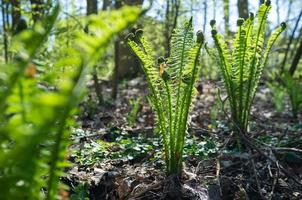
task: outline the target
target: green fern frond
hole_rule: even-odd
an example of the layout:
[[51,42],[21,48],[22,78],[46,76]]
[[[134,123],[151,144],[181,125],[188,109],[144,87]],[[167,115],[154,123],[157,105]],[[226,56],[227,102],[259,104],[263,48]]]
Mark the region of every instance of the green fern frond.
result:
[[[268,1],[261,5],[255,19],[253,14],[251,14],[250,18],[245,21],[241,18],[237,22],[238,29],[233,42],[232,54],[229,49],[230,49],[223,40],[221,35],[216,32],[215,21],[211,21],[212,30],[212,34],[217,51],[218,58],[218,62],[228,95],[228,99],[230,103],[232,120],[235,124],[236,129],[245,133],[247,130],[251,107],[262,71],[267,59],[272,46],[278,37],[285,28],[284,22],[271,36],[266,46],[266,51],[264,46],[265,36],[265,31],[268,15],[271,8],[270,1]],[[213,55],[216,53],[209,52]]]
[[157,127],[163,138],[166,165],[168,174],[180,174],[183,149],[185,134],[187,130],[188,117],[194,95],[194,86],[197,76],[199,67],[198,60],[204,38],[200,31],[195,40],[193,33],[192,20],[189,20],[184,26],[174,30],[171,40],[171,55],[168,59],[160,58],[157,63],[153,55],[153,51],[148,43],[143,36],[130,34],[127,38],[129,46],[139,59],[146,77],[150,90],[150,97],[152,106],[156,114],[157,123]]

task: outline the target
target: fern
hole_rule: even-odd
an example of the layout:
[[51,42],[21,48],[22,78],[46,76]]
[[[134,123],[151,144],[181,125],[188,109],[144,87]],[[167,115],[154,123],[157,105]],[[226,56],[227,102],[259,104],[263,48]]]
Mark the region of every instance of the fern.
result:
[[63,168],[69,165],[65,160],[70,127],[73,123],[71,116],[83,94],[85,77],[105,49],[112,37],[135,21],[140,14],[139,9],[127,7],[111,12],[103,12],[97,16],[93,16],[87,20],[91,28],[91,36],[79,31],[76,38],[74,48],[67,48],[68,56],[56,62],[58,66],[64,66],[72,68],[68,73],[61,75],[58,87],[54,92],[40,89],[38,79],[26,75],[29,63],[48,36],[57,18],[59,11],[58,5],[43,24],[38,25],[32,30],[25,31],[15,38],[14,50],[20,52],[18,57],[7,65],[1,65],[0,72],[0,103],[2,111],[0,115],[1,120],[0,127],[0,181],[1,199],[57,199],[58,190],[60,186],[59,177],[63,175]]
[[255,18],[253,14],[245,21],[242,19],[238,19],[237,24],[238,28],[233,43],[233,49],[230,49],[221,35],[217,33],[214,20],[211,21],[212,30],[212,34],[217,51],[216,53],[208,51],[211,55],[217,59],[224,82],[228,96],[228,100],[231,108],[231,116],[237,131],[244,133],[246,133],[248,128],[249,118],[252,104],[262,72],[268,58],[269,53],[274,43],[282,32],[286,27],[285,23],[282,23],[271,35],[266,45],[265,44],[265,31],[268,15],[271,8],[270,1],[265,1],[267,2],[261,5]]
[[140,29],[135,34],[129,34],[127,38],[130,47],[140,60],[150,89],[150,97],[151,103],[156,113],[157,129],[162,136],[165,155],[165,159],[167,170],[167,174],[181,174],[182,158],[184,144],[184,140],[187,129],[188,119],[189,112],[195,92],[194,86],[199,69],[198,62],[200,51],[204,41],[203,34],[197,31],[197,38],[195,42],[194,39],[192,24],[192,20],[189,20],[183,27],[175,29],[172,35],[171,42],[171,54],[169,58],[165,59],[161,57],[156,61],[151,45],[144,38]]

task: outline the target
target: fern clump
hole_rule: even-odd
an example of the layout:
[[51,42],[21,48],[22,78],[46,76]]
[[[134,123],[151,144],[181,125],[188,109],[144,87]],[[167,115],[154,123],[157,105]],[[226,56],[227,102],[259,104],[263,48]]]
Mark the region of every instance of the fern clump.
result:
[[189,111],[192,103],[192,100],[196,92],[194,86],[199,70],[198,62],[200,51],[204,42],[204,36],[199,30],[195,39],[193,33],[192,20],[189,20],[183,27],[175,29],[172,35],[171,42],[171,53],[170,57],[166,59],[162,57],[156,59],[148,41],[144,38],[141,30],[136,31],[135,35],[130,33],[127,38],[130,47],[140,60],[150,89],[150,101],[155,111],[157,119],[157,131],[162,134],[165,156],[165,160],[168,174],[181,174],[182,158],[184,144],[184,140],[187,129]]
[[248,128],[249,118],[252,104],[255,94],[263,69],[266,64],[270,50],[278,37],[286,27],[286,23],[282,23],[271,35],[266,44],[265,43],[265,31],[268,15],[271,8],[270,1],[267,1],[261,5],[255,18],[252,13],[250,16],[245,22],[244,19],[238,19],[237,23],[238,29],[233,42],[233,48],[229,48],[228,44],[224,40],[222,35],[218,34],[215,25],[215,20],[211,20],[212,34],[217,52],[208,50],[210,53],[218,62],[228,96],[228,100],[231,108],[231,117],[237,132],[246,133]]

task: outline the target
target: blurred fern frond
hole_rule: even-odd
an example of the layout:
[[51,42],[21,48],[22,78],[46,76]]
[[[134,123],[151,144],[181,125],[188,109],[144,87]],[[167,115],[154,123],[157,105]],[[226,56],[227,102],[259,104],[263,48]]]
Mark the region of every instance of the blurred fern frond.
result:
[[36,25],[34,29],[21,32],[15,39],[14,49],[20,54],[8,64],[2,64],[0,70],[0,104],[1,110],[0,117],[1,121],[0,126],[0,199],[58,199],[58,189],[63,187],[58,178],[63,175],[63,168],[68,166],[66,150],[70,133],[70,128],[74,123],[71,117],[75,112],[76,107],[85,90],[85,78],[97,60],[105,50],[110,40],[118,33],[136,21],[141,12],[138,8],[130,7],[125,7],[120,10],[109,12],[103,12],[99,15],[92,16],[86,20],[91,29],[90,36],[80,31],[76,36],[74,45],[68,49],[69,54],[59,60],[55,64],[69,67],[73,69],[63,75],[59,70],[60,82],[54,91],[41,87],[39,80],[34,77],[34,70],[28,74],[29,63],[35,55],[38,48],[42,46],[53,28],[59,12],[59,5],[53,11],[51,15],[46,18],[44,23]]

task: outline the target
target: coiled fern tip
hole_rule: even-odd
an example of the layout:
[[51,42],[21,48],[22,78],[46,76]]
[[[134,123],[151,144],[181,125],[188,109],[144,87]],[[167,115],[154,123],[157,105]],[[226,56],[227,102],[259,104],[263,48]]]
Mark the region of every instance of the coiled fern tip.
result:
[[141,29],[137,29],[135,32],[135,36],[139,38],[142,36],[143,32],[143,30]]
[[216,20],[212,19],[210,22],[210,26],[213,28],[215,26],[216,22]]
[[244,22],[244,19],[243,18],[239,18],[237,21],[237,26],[242,26]]
[[269,0],[268,0],[265,2],[266,6],[270,6],[271,5],[271,1]]
[[203,44],[204,42],[204,35],[200,29],[199,31],[197,31],[196,35],[197,37],[197,41],[196,39],[197,43]]
[[158,64],[162,64],[162,63],[166,62],[166,59],[162,56],[161,55],[158,59]]
[[284,22],[283,21],[280,25],[283,31],[284,30],[285,30],[287,26],[288,25]]
[[135,37],[136,36],[132,33],[130,33],[126,35],[125,38],[126,41],[131,40],[133,40]]
[[253,12],[250,12],[249,14],[249,18],[252,20],[254,20],[254,16],[255,17]]
[[213,36],[217,35],[217,30],[213,29],[214,30],[211,30],[212,37]]

